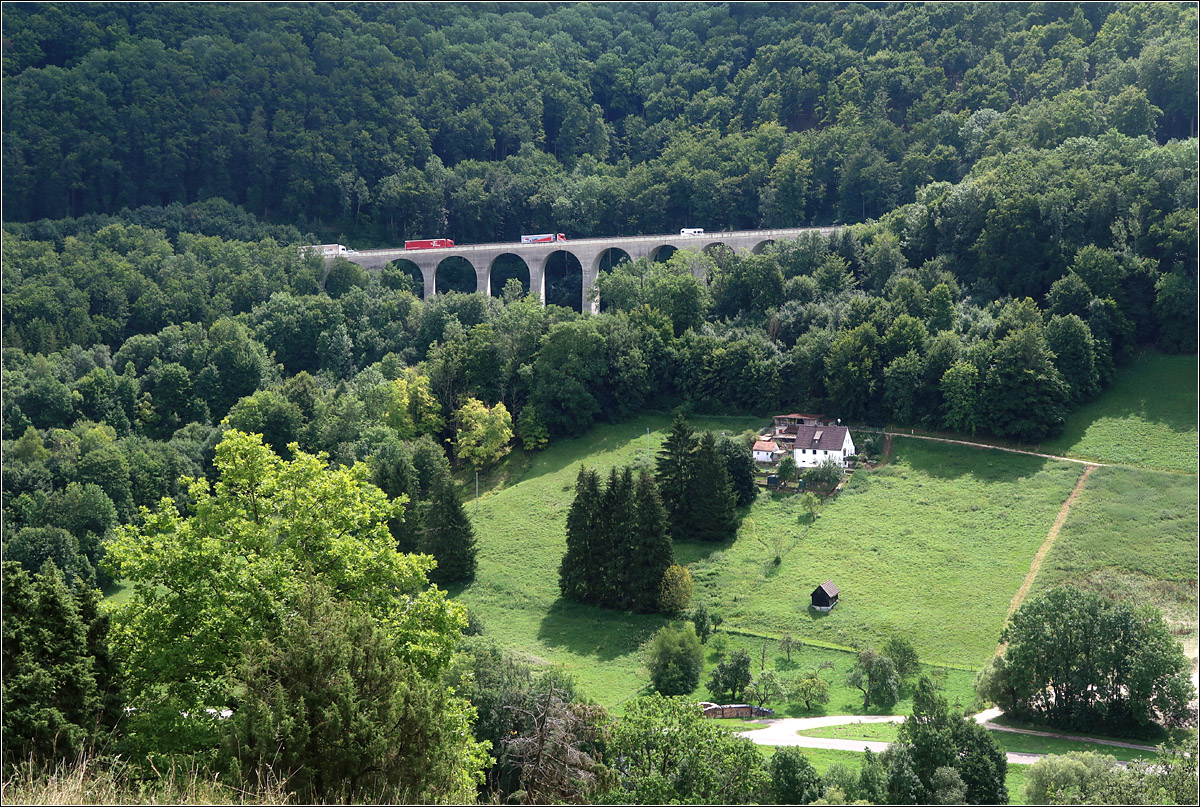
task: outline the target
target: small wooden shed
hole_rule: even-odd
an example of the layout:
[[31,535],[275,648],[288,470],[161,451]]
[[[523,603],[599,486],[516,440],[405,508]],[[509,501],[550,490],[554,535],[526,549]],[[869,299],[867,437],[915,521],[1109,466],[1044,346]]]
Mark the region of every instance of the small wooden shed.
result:
[[811,599],[811,607],[820,611],[829,611],[837,604],[839,593],[839,589],[831,580],[827,580],[819,586],[812,592]]

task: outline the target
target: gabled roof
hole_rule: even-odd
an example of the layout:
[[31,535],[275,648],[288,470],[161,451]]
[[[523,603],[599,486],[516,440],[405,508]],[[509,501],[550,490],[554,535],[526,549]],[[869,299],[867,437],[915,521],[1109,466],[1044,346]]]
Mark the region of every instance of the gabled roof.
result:
[[833,451],[840,450],[843,446],[848,430],[845,426],[819,426],[803,425],[796,427],[795,449],[808,448]]
[[839,595],[840,592],[838,588],[830,579],[821,584],[818,588],[824,591],[828,596],[833,597]]
[[753,446],[753,451],[762,451],[777,452],[779,449],[777,444],[773,441],[756,441]]

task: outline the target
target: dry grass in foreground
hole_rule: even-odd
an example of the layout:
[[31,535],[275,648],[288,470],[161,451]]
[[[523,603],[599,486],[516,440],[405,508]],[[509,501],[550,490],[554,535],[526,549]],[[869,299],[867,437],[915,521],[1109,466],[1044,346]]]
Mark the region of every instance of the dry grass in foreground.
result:
[[5,805],[34,804],[82,805],[93,804],[200,804],[231,805],[235,804],[280,805],[289,803],[289,795],[278,781],[261,783],[255,790],[226,785],[215,775],[195,765],[173,765],[151,780],[140,776],[123,760],[104,760],[87,757],[49,767],[30,763],[21,764],[5,778],[0,786],[0,799]]

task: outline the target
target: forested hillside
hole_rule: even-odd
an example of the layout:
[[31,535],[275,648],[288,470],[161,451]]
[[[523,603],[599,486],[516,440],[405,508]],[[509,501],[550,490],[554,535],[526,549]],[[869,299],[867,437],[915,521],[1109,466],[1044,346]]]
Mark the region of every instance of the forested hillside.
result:
[[10,221],[116,212],[120,208],[225,199],[268,221],[298,224],[302,230],[352,236],[356,246],[445,235],[463,242],[510,238],[555,227],[574,236],[671,231],[685,225],[715,229],[863,220],[914,200],[917,189],[934,181],[958,182],[983,158],[1108,132],[1165,141],[1195,136],[1196,11],[1192,4],[900,4],[876,7],[824,3],[748,4],[105,4],[14,4],[5,11],[5,217]]
[[[1188,355],[1197,351],[1197,12],[1195,4],[939,3],[865,4],[6,3],[3,14],[3,531],[5,570],[5,777],[18,759],[66,759],[92,744],[162,766],[182,754],[246,782],[271,758],[269,737],[307,723],[281,703],[314,703],[305,664],[316,653],[342,686],[340,709],[373,685],[387,689],[364,746],[402,749],[360,783],[348,755],[328,781],[297,779],[299,798],[459,801],[472,794],[493,740],[486,790],[574,800],[700,799],[591,768],[574,783],[525,782],[532,713],[552,709],[585,737],[573,751],[601,755],[604,714],[553,672],[538,674],[483,646],[467,647],[475,673],[450,663],[461,634],[479,628],[436,587],[471,579],[474,547],[453,480],[645,410],[757,415],[816,410],[858,426],[905,425],[1035,443],[1060,432],[1068,414],[1099,395],[1141,347]],[[441,235],[465,244],[552,230],[578,236],[841,224],[839,233],[771,244],[762,254],[678,251],[662,262],[625,261],[599,275],[599,314],[580,312],[578,291],[541,303],[521,270],[491,297],[451,292],[426,299],[401,266],[372,272],[297,249],[327,240],[364,248]],[[108,617],[92,592],[117,578],[136,605]],[[330,730],[289,761],[302,771],[326,763]],[[48,625],[65,624],[43,665],[32,664]],[[769,801],[770,791],[749,789],[725,797]],[[434,727],[418,740],[399,716]]]

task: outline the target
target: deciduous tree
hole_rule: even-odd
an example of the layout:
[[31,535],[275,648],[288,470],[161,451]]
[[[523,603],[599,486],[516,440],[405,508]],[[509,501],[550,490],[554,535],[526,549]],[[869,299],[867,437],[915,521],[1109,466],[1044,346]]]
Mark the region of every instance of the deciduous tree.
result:
[[456,438],[456,451],[459,458],[469,463],[478,471],[495,464],[508,453],[513,434],[511,416],[502,402],[490,408],[474,398],[469,398],[454,414],[457,425]]
[[427,585],[428,559],[396,552],[386,521],[402,507],[368,482],[365,465],[329,470],[324,458],[293,449],[294,459],[282,462],[257,436],[230,430],[216,449],[217,482],[188,479],[188,512],[183,515],[167,500],[154,511],[144,511],[142,524],[119,528],[106,557],[115,573],[131,582],[132,601],[115,614],[114,643],[128,662],[125,684],[133,707],[130,732],[143,750],[164,753],[212,748],[221,728],[215,716],[233,694],[228,673],[241,662],[246,644],[262,638],[267,627],[296,606],[310,579],[326,586],[341,599],[356,602],[386,629],[398,658],[433,682],[449,662],[452,648],[465,622],[464,609]]
[[870,710],[873,701],[879,708],[887,708],[895,704],[899,698],[899,679],[893,662],[885,656],[869,649],[859,651],[856,662],[846,678],[846,685],[860,690],[864,695],[864,710]]

